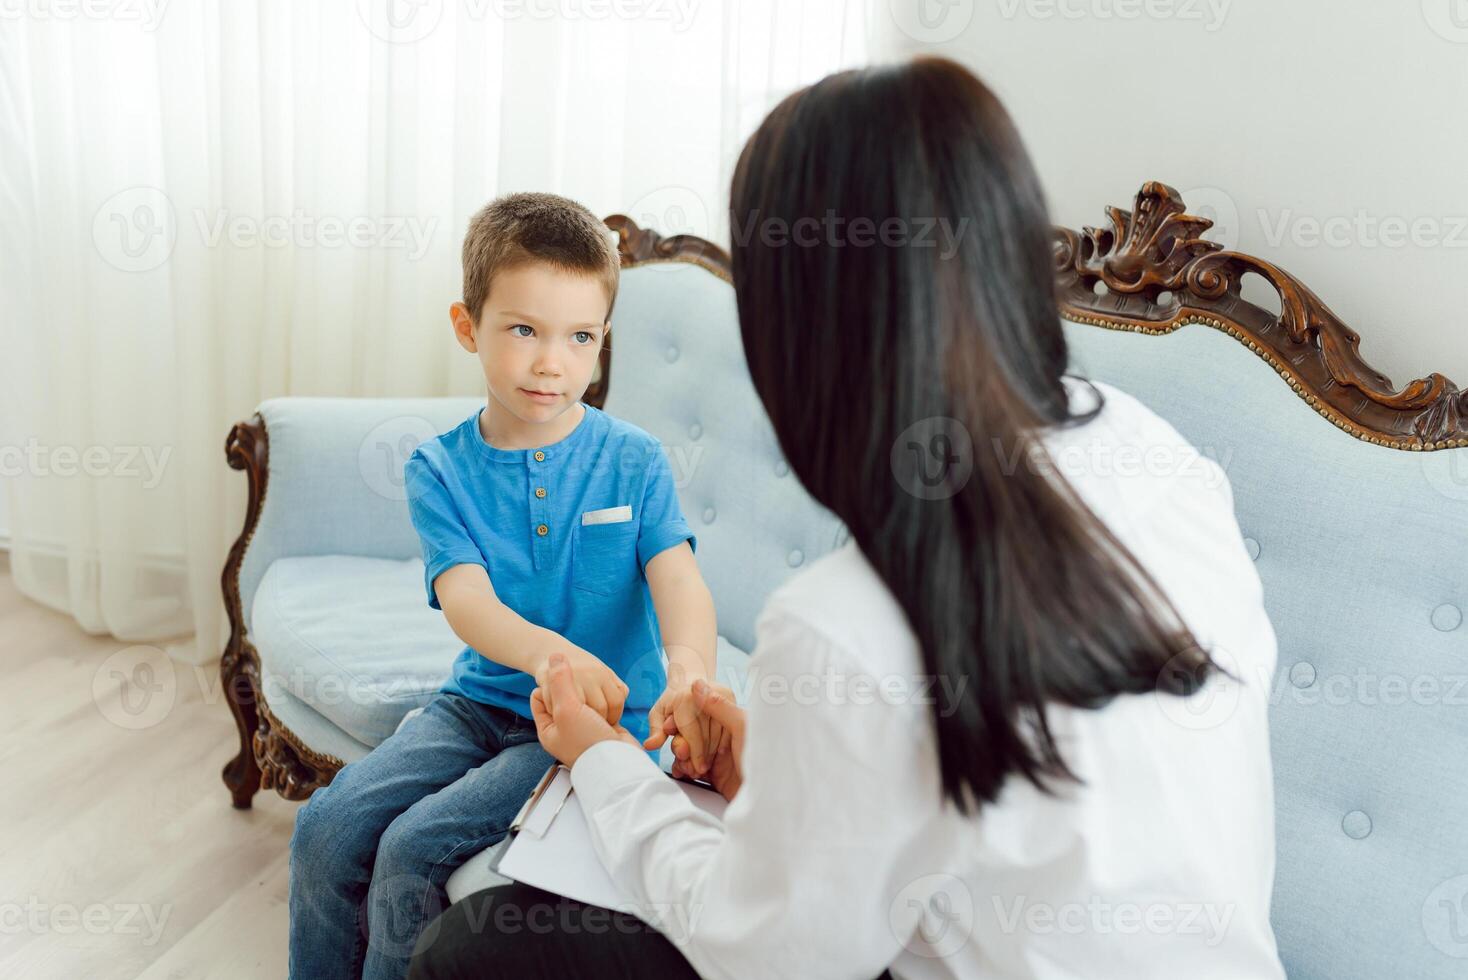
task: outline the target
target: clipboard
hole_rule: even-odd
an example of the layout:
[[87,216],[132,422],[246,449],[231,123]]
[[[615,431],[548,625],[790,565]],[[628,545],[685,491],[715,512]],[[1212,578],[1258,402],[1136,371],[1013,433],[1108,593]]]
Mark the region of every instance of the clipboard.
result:
[[[649,922],[649,917],[638,909],[637,903],[612,880],[595,851],[586,819],[572,788],[569,769],[557,762],[550,766],[511,823],[505,843],[495,855],[489,869],[507,878],[587,904],[626,912]],[[669,776],[698,808],[721,821],[728,802],[707,784]]]

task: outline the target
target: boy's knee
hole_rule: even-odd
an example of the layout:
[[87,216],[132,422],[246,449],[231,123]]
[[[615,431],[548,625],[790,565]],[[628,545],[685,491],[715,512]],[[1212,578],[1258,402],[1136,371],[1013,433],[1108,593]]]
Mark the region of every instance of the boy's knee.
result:
[[410,818],[411,810],[401,815],[390,824],[382,834],[376,846],[375,867],[395,869],[396,874],[417,871],[421,865],[432,863],[435,859],[428,851],[431,844],[427,834],[423,828],[415,826],[415,821]]
[[[353,819],[352,812],[354,808],[340,791],[334,792],[329,785],[318,790],[297,810],[290,846],[291,861],[313,861],[346,853],[346,857],[360,862],[371,857],[373,843],[359,840],[360,821]],[[365,848],[365,856],[360,854]]]

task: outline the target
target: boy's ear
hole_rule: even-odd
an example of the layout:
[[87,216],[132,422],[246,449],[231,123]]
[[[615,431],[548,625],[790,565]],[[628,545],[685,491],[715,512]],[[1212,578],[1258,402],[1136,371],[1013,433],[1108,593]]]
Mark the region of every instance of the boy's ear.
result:
[[477,325],[464,302],[454,302],[450,308],[450,319],[456,338],[462,347],[471,352],[477,352],[477,341],[476,337]]

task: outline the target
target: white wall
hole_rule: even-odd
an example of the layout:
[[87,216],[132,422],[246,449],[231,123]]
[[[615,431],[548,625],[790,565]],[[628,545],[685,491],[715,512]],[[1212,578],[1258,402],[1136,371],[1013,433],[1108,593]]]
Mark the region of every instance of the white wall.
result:
[[[893,0],[893,50],[942,53],[966,63],[999,94],[1017,121],[1048,192],[1054,219],[1071,227],[1103,225],[1105,204],[1127,207],[1145,179],[1161,179],[1195,202],[1224,215],[1220,239],[1281,266],[1301,279],[1363,337],[1362,355],[1399,385],[1434,370],[1468,386],[1468,15],[1468,0],[1363,0],[1351,4],[1312,0]],[[1321,240],[1328,221],[1335,243]]]

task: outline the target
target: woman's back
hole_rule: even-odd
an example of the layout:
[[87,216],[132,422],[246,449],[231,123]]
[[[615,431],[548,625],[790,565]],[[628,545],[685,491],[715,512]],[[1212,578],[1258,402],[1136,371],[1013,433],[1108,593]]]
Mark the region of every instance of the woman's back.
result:
[[[1273,800],[1267,722],[1269,684],[1276,661],[1275,636],[1263,608],[1261,586],[1233,516],[1231,491],[1221,468],[1197,453],[1173,428],[1125,393],[1101,384],[1107,407],[1091,423],[1048,433],[1044,449],[1085,503],[1160,584],[1194,636],[1233,677],[1216,672],[1191,698],[1159,693],[1121,695],[1099,710],[1052,706],[1047,715],[1060,752],[1083,784],[1053,779],[1054,797],[1011,774],[997,801],[966,818],[944,802],[930,720],[933,700],[969,682],[965,677],[925,678],[916,642],[890,593],[853,543],[826,557],[779,589],[760,621],[760,644],[751,669],[750,784],[761,783],[759,766],[786,768],[774,782],[812,788],[768,829],[796,833],[782,848],[798,866],[805,851],[847,848],[866,852],[851,881],[829,874],[841,862],[816,859],[824,871],[795,906],[820,908],[822,894],[857,887],[873,895],[873,916],[886,906],[886,921],[845,922],[849,944],[869,946],[875,962],[896,938],[901,952],[892,969],[897,976],[1035,977],[1283,977],[1268,919],[1274,865]],[[1066,378],[1074,412],[1083,411],[1096,396],[1088,385]],[[799,714],[779,709],[782,698],[799,703]],[[812,878],[795,867],[792,880]]]

